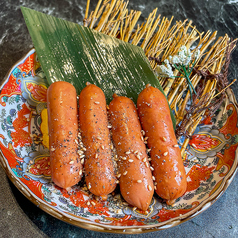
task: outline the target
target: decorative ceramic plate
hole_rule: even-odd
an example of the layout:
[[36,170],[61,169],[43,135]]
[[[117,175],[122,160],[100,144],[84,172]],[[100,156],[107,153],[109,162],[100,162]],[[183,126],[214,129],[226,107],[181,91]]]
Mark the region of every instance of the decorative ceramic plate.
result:
[[228,98],[210,121],[204,121],[197,129],[190,141],[184,161],[187,175],[188,187],[183,197],[179,198],[173,206],[167,206],[160,198],[155,195],[147,212],[134,210],[116,193],[110,196],[106,202],[96,201],[83,185],[74,187],[68,192],[54,185],[51,181],[49,162],[49,149],[46,102],[47,83],[36,56],[34,48],[11,69],[1,87],[0,102],[0,142],[1,154],[0,161],[2,166],[11,180],[26,197],[46,212],[59,219],[83,228],[98,231],[121,233],[141,233],[173,227],[199,214],[213,204],[224,192],[234,177],[237,170],[237,157],[236,152],[238,144],[237,105],[233,92],[228,90]]

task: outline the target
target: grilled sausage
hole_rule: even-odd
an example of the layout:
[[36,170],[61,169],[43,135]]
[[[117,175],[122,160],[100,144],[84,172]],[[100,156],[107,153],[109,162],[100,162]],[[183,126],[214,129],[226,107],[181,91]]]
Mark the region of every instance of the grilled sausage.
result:
[[112,137],[119,157],[118,166],[120,183],[120,190],[123,197],[128,203],[142,210],[147,210],[152,198],[154,191],[152,176],[146,151],[146,147],[143,140],[142,131],[135,105],[129,98],[120,96],[120,97],[114,94],[114,98],[111,102],[109,106],[110,121],[112,125]]
[[185,193],[187,185],[185,170],[173,128],[169,107],[166,99],[160,90],[151,86],[147,85],[147,87],[139,94],[137,102],[138,112],[142,127],[143,128],[148,139],[148,146],[151,150],[151,160],[153,170],[154,168],[153,174],[155,178],[156,192],[161,198],[165,199],[168,205],[174,204],[175,200]]
[[116,185],[115,169],[112,157],[110,134],[108,126],[108,122],[105,96],[102,90],[98,87],[92,84],[89,84],[81,91],[79,99],[79,119],[82,141],[86,149],[85,153],[86,157],[85,162],[85,173],[86,183],[90,191],[95,195],[100,196],[104,200],[106,199],[108,194],[112,192],[115,189]]
[[47,91],[47,105],[48,117],[49,135],[50,157],[50,162],[52,181],[57,185],[62,188],[67,189],[76,184],[80,181],[81,177],[82,170],[82,166],[79,160],[77,152],[77,143],[76,143],[78,132],[77,104],[76,90],[70,83],[59,81],[50,85]]

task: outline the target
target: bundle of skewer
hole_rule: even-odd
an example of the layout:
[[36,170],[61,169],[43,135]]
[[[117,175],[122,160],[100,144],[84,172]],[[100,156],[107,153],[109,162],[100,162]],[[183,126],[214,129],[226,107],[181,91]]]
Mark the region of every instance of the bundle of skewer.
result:
[[[89,13],[90,0],[88,0],[85,13],[84,26],[95,29],[97,31],[141,47],[150,61],[152,68],[155,69],[159,65],[164,64],[165,60],[178,54],[181,46],[184,46],[193,53],[199,49],[200,54],[195,61],[189,63],[189,81],[185,78],[177,68],[173,73],[174,77],[157,77],[162,86],[167,97],[171,108],[174,111],[176,120],[176,133],[178,140],[181,136],[185,136],[181,151],[182,155],[185,153],[190,137],[194,132],[196,128],[202,120],[211,118],[215,112],[223,102],[227,102],[227,95],[226,91],[232,83],[236,82],[236,78],[229,84],[227,77],[231,53],[236,46],[237,39],[231,40],[228,35],[217,37],[217,32],[206,31],[206,33],[198,31],[191,21],[186,20],[173,22],[173,16],[169,19],[160,15],[157,16],[157,8],[152,11],[145,22],[138,24],[141,11],[128,10],[128,1],[118,0],[99,0],[95,9]],[[192,87],[195,91],[188,90]]]

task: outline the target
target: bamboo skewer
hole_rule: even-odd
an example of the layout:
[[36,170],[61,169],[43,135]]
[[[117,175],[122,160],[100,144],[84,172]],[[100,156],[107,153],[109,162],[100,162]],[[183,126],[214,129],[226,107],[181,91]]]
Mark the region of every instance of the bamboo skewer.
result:
[[[196,70],[189,75],[191,83],[194,88],[198,87],[202,82],[204,85],[204,91],[195,103],[200,104],[205,108],[211,103],[213,99],[223,94],[223,98],[225,90],[236,80],[224,88],[218,90],[217,85],[218,80],[218,75],[222,73],[222,69],[226,63],[226,51],[231,45],[234,49],[237,39],[229,43],[229,39],[228,35],[217,38],[217,32],[206,31],[206,33],[200,32],[193,26],[191,21],[178,21],[173,25],[173,16],[169,19],[165,17],[157,16],[157,8],[152,11],[145,22],[138,23],[141,12],[132,10],[129,13],[128,6],[128,1],[120,0],[99,0],[94,11],[89,14],[89,10],[90,0],[87,1],[84,21],[84,25],[109,35],[113,37],[117,37],[122,40],[141,47],[144,51],[147,57],[154,57],[160,60],[160,64],[171,55],[172,56],[177,54],[181,46],[185,45],[188,49],[193,47],[192,53],[199,49],[200,54],[195,63]],[[169,104],[175,113],[176,123],[178,126],[184,118],[188,104],[190,100],[190,95],[189,86],[186,78],[167,78],[159,77],[158,79],[168,98]],[[193,134],[197,126],[201,121],[205,114],[205,109],[199,112],[197,107],[194,113],[185,128],[189,135]],[[182,146],[181,152],[184,153],[189,142],[189,138],[186,138]],[[205,80],[201,72],[212,75],[208,80]],[[159,62],[150,61],[152,68],[156,67]],[[174,75],[179,76],[179,70],[174,70]],[[227,96],[225,96],[225,102],[227,102]]]

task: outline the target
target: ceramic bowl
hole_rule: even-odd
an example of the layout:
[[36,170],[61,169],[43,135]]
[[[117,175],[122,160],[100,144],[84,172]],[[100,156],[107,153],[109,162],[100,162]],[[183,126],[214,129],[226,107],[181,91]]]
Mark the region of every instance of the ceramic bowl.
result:
[[237,153],[238,139],[237,116],[237,103],[232,90],[228,90],[228,97],[210,121],[204,121],[199,125],[188,146],[186,154],[183,159],[187,175],[188,187],[186,193],[172,206],[167,206],[158,196],[154,196],[147,212],[136,211],[124,201],[118,191],[108,197],[107,202],[97,201],[93,197],[82,184],[75,186],[69,192],[54,185],[51,181],[49,162],[49,149],[46,100],[47,82],[39,64],[34,48],[29,53],[13,66],[1,86],[0,103],[0,147],[1,151],[0,162],[10,179],[15,185],[27,198],[49,214],[61,220],[77,226],[96,231],[133,234],[147,232],[169,228],[179,224],[200,214],[214,203],[225,191],[234,177],[237,170]]

